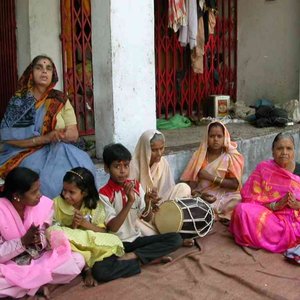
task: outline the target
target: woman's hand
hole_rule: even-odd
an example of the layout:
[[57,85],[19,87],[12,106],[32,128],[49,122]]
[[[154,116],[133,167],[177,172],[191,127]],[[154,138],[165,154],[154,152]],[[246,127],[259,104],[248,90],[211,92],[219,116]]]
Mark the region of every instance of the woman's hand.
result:
[[288,203],[289,193],[288,193],[284,196],[283,196],[281,200],[276,202],[271,202],[273,203],[269,204],[269,208],[272,210],[276,210],[275,211],[283,209]]
[[293,194],[289,192],[288,194],[287,192],[287,205],[291,208],[296,210],[300,209],[300,201],[297,200]]
[[156,207],[157,207],[157,203],[161,200],[161,197],[158,197],[158,192],[156,187],[151,188],[153,189],[148,189],[148,190],[145,195],[145,201],[147,205],[151,200],[151,204],[153,208]]
[[39,230],[39,226],[34,226],[36,225],[32,224],[26,233],[21,239],[22,244],[25,248],[31,245],[37,244],[41,243]]
[[215,196],[208,193],[200,193],[202,192],[195,190],[197,191],[193,191],[192,194],[193,197],[200,197],[205,201],[209,203],[212,203],[216,201],[216,197]]
[[45,144],[50,143],[56,143],[62,141],[65,137],[65,133],[64,129],[59,129],[61,130],[54,130],[45,135],[41,137],[43,142],[44,139],[45,143]]
[[198,178],[199,180],[204,179],[211,181],[213,181],[215,177],[205,170],[200,170],[198,173]]

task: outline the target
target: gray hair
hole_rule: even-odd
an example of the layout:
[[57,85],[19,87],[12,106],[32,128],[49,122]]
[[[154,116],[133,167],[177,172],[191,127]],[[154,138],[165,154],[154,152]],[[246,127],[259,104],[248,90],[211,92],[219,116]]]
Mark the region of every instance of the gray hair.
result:
[[295,144],[293,136],[289,133],[285,132],[279,132],[281,133],[277,134],[273,141],[272,146],[272,150],[274,149],[277,142],[283,139],[290,139],[294,146],[295,148]]
[[164,141],[165,143],[165,138],[163,134],[161,133],[155,133],[151,139],[150,140],[150,144],[151,144],[157,141]]

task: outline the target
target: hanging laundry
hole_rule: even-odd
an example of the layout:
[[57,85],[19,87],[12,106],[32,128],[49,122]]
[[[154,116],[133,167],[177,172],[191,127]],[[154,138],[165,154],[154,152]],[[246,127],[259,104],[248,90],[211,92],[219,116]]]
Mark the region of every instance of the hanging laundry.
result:
[[190,49],[193,49],[197,44],[196,40],[197,36],[198,26],[197,3],[197,0],[186,0],[187,23],[186,25],[180,27],[179,32],[179,40],[180,44],[184,47],[188,45],[189,43]]
[[203,57],[205,52],[204,51],[205,42],[204,27],[203,16],[200,16],[198,22],[197,42],[197,46],[193,49],[191,55],[191,59],[192,67],[194,72],[197,73],[203,74],[204,69],[203,64]]
[[168,27],[173,28],[173,29],[176,33],[181,26],[186,26],[187,24],[187,15],[186,11],[185,0],[168,0]]
[[216,16],[218,12],[216,2],[216,0],[206,0],[205,3],[203,11],[204,12],[203,16],[204,26],[205,40],[205,44],[208,42],[210,33],[211,34],[214,34],[214,31],[216,23]]

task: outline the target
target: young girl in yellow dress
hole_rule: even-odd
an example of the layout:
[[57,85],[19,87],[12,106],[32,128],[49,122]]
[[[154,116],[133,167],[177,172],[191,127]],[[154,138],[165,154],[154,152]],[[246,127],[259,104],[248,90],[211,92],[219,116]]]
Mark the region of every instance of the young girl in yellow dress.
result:
[[96,285],[97,281],[107,281],[121,277],[127,277],[139,273],[139,267],[135,260],[121,260],[117,258],[124,255],[124,250],[122,242],[116,235],[107,233],[104,225],[105,215],[104,205],[99,200],[99,195],[95,183],[93,174],[85,168],[81,167],[77,167],[67,172],[63,179],[63,189],[60,196],[54,198],[55,213],[54,214],[54,224],[49,230],[58,229],[64,231],[70,242],[72,250],[80,253],[84,256],[86,264],[85,275],[85,284],[89,286]]

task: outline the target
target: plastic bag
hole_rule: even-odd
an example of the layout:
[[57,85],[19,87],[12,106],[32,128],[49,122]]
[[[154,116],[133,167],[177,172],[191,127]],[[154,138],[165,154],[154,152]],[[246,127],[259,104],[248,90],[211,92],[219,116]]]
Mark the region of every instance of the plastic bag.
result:
[[157,119],[157,129],[162,130],[168,130],[173,129],[186,128],[191,126],[192,124],[191,120],[189,118],[176,114],[168,120],[164,119]]
[[297,123],[300,122],[300,105],[299,100],[295,99],[291,100],[289,100],[287,104],[285,106],[286,112],[287,110],[288,114],[289,119],[290,119]]

